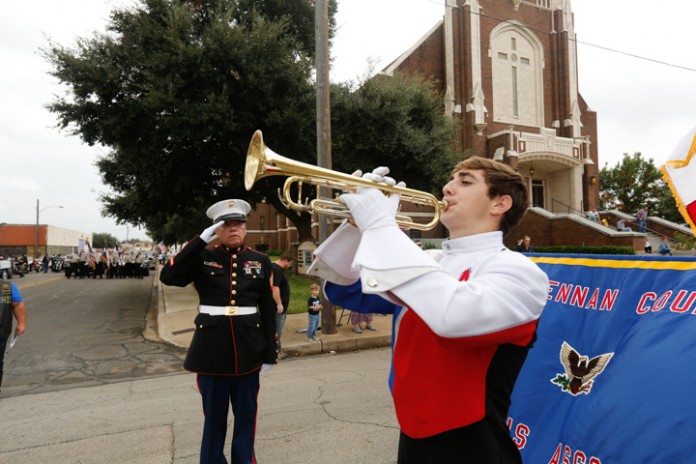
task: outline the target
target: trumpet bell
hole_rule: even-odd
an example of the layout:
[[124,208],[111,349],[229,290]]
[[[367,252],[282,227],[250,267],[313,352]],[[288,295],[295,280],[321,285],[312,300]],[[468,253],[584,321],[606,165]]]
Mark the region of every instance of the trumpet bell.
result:
[[263,140],[262,132],[258,129],[252,137],[248,149],[244,172],[244,181],[246,191],[250,191],[260,174],[263,174],[262,164],[264,160],[264,155],[265,147]]

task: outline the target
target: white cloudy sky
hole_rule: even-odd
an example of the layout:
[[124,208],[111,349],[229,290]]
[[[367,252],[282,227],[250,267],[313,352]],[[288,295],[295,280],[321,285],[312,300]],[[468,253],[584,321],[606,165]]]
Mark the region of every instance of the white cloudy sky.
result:
[[[43,108],[61,90],[47,73],[49,67],[37,50],[46,45],[48,37],[64,45],[72,45],[76,39],[104,29],[109,12],[114,5],[130,5],[135,0],[34,0],[6,2],[0,20],[0,223],[35,223],[37,198],[40,202],[40,222],[78,231],[111,233],[120,239],[145,237],[145,232],[132,226],[117,225],[113,219],[102,217],[98,195],[106,190],[93,163],[106,149],[82,145],[79,139],[57,131],[55,118]],[[666,3],[644,0],[574,0],[575,26],[578,39],[579,88],[586,101],[598,113],[600,164],[616,164],[624,153],[641,152],[645,158],[653,158],[658,166],[662,164],[677,142],[696,122],[696,55],[693,37],[693,20],[696,15],[696,1],[678,0]],[[369,61],[375,62],[377,70],[388,64],[430,29],[444,14],[444,0],[339,0],[338,33],[334,40],[332,81],[355,80],[369,71]]]

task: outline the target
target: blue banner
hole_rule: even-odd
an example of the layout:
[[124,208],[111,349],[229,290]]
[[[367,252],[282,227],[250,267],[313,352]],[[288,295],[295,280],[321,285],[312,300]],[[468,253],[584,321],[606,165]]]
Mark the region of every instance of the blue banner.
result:
[[529,254],[531,258],[548,274],[550,281],[548,300],[538,325],[538,340],[530,352],[513,391],[508,426],[526,464],[692,463],[696,461],[696,324],[696,262],[695,258]]

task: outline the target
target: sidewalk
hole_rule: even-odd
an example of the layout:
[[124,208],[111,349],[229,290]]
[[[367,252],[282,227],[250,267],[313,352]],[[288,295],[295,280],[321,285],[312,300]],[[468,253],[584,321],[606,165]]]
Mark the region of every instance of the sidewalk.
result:
[[[289,356],[302,356],[351,351],[390,346],[392,317],[375,314],[373,323],[377,331],[364,330],[361,334],[353,333],[349,318],[350,312],[346,309],[341,319],[341,309],[336,310],[336,334],[317,333],[318,342],[307,342],[305,333],[297,332],[307,327],[308,318],[306,313],[288,314],[282,336],[283,351]],[[154,282],[158,302],[157,323],[157,332],[160,339],[177,346],[188,348],[194,331],[193,322],[197,312],[198,297],[192,285],[183,288],[163,285],[159,281],[159,268],[155,271]]]

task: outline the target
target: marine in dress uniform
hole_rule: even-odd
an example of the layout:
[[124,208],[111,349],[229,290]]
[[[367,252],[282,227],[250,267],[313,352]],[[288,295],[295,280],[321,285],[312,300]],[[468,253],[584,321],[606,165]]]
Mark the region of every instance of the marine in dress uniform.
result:
[[[265,370],[277,362],[277,349],[275,323],[276,304],[272,292],[272,271],[270,257],[244,246],[246,231],[246,216],[252,207],[244,200],[224,200],[210,207],[206,213],[215,223],[193,239],[161,269],[160,280],[167,285],[185,286],[193,282],[199,297],[199,312],[195,319],[195,331],[183,367],[197,374],[198,385],[202,398],[205,417],[200,459],[200,463],[226,463],[224,449],[229,403],[231,403],[234,415],[231,462],[237,464],[255,463],[254,446],[260,371]],[[213,247],[207,245],[215,234],[221,242]]]

